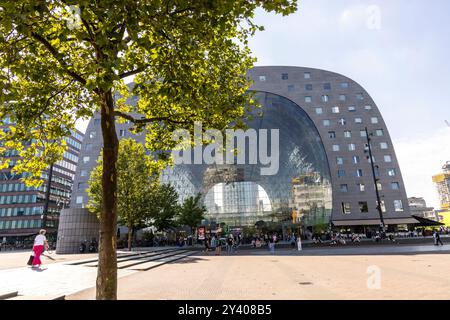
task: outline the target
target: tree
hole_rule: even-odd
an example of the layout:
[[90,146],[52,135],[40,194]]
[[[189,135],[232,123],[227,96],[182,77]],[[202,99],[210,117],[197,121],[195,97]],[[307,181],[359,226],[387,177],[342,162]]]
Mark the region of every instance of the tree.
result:
[[[224,129],[231,123],[236,127],[242,126],[253,102],[249,90],[250,82],[244,74],[254,64],[247,43],[249,37],[262,28],[255,24],[252,19],[256,8],[285,15],[296,11],[296,0],[236,0],[222,1],[200,0],[196,1],[116,0],[0,0],[0,118],[10,117],[16,126],[8,133],[0,132],[0,140],[4,142],[0,154],[5,148],[19,150],[23,160],[15,164],[15,172],[29,172],[33,175],[24,178],[28,185],[43,183],[37,177],[56,158],[61,159],[65,145],[57,142],[63,137],[67,137],[78,119],[86,119],[96,111],[100,111],[103,142],[102,209],[100,216],[99,254],[96,299],[117,299],[116,227],[117,223],[117,173],[116,166],[119,144],[115,126],[116,120],[133,122],[136,131],[146,130],[146,145],[149,150],[169,150],[176,144],[171,138],[172,130],[182,128],[192,131],[194,121],[201,121],[205,130],[209,128]],[[139,100],[135,106],[128,104],[127,99],[132,94]],[[127,87],[124,81],[134,75],[135,86]],[[169,152],[159,152],[162,160],[168,160]],[[0,167],[9,165],[9,160],[2,160]],[[114,101],[115,93],[120,93],[121,98]],[[31,145],[25,147],[25,141],[32,141]]]
[[[122,139],[119,144],[119,148],[117,164],[117,202],[118,222],[128,227],[128,249],[131,250],[133,235],[133,231],[137,228],[143,226],[145,221],[150,217],[151,194],[156,188],[159,183],[160,172],[163,170],[160,162],[154,160],[150,155],[146,155],[145,147],[133,139]],[[103,162],[100,156],[99,164],[91,173],[89,182],[89,186],[87,190],[89,197],[88,207],[89,211],[98,215],[102,212],[103,201],[102,196],[102,180]]]
[[201,203],[201,195],[200,193],[195,196],[191,196],[185,199],[180,208],[178,219],[178,223],[181,225],[189,226],[194,234],[195,229],[201,222],[204,218],[207,211],[205,206]]
[[179,210],[178,199],[178,193],[172,185],[168,184],[163,184],[156,187],[156,189],[152,192],[151,197],[151,203],[150,214],[151,220],[146,222],[148,225],[152,225],[159,231],[166,231],[177,226],[176,218],[178,214]]

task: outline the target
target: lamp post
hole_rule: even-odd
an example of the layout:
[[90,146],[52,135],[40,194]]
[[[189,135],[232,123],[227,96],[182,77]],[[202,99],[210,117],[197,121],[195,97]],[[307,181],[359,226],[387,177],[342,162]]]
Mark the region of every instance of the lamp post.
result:
[[43,211],[42,228],[45,228],[47,224],[47,218],[49,205],[50,197],[51,182],[53,174],[53,162],[50,166],[48,176],[47,187],[46,191],[44,207]]
[[371,146],[371,139],[370,137],[374,134],[369,134],[368,131],[367,127],[365,127],[368,149],[369,157],[369,161],[371,165],[373,181],[374,181],[376,195],[377,201],[377,209],[379,213],[380,219],[380,226],[382,234],[384,234],[385,230],[385,226],[382,212],[380,196],[378,188],[378,178],[376,178],[375,171],[375,167],[373,161]]

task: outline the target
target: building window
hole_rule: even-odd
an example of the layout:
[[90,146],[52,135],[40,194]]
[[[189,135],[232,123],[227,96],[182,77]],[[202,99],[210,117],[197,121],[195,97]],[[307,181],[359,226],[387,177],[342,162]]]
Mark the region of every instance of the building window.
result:
[[336,134],[335,131],[329,131],[328,134],[329,134],[329,138],[332,139],[336,138]]
[[266,80],[266,76],[259,76],[259,81],[261,82],[265,82]]
[[344,137],[347,138],[351,138],[352,136],[351,131],[344,131]]
[[365,190],[365,185],[361,183],[357,184],[357,187],[360,192],[364,192]]
[[94,125],[97,125],[95,126],[100,125],[101,121],[101,119],[94,119]]
[[324,86],[324,90],[331,90],[331,84],[329,83],[325,83]]
[[341,184],[340,187],[340,191],[343,192],[348,192],[348,185],[346,184]]
[[366,110],[371,110],[372,108],[372,106],[370,105],[365,105],[364,108]]
[[89,138],[92,139],[94,139],[96,136],[96,131],[91,131],[89,134]]
[[341,157],[336,157],[336,164],[339,165],[343,165],[343,158]]
[[304,75],[304,79],[310,79],[311,77],[311,73],[309,72],[305,72]]
[[324,120],[323,121],[323,125],[326,126],[330,126],[330,120],[326,120],[328,119]]
[[93,145],[89,143],[87,145],[86,143],[85,150],[86,151],[92,151]]
[[348,150],[350,151],[354,151],[356,148],[355,144],[348,144]]
[[383,190],[383,188],[381,182],[377,182],[376,185],[376,186],[379,191]]
[[355,123],[360,124],[362,123],[362,118],[358,118],[360,117],[354,119],[354,121]]
[[339,101],[346,101],[346,95],[341,94],[340,96],[339,94]]
[[345,170],[338,170],[338,176],[339,178],[344,177],[345,177]]
[[364,201],[365,202],[358,202],[359,206],[359,209],[361,213],[368,213],[368,203]]
[[384,134],[384,133],[383,129],[377,129],[376,132],[376,136],[383,136]]
[[82,204],[83,202],[83,196],[77,196],[76,199],[76,204]]
[[293,85],[288,85],[288,92],[292,92],[295,91],[295,86]]
[[352,160],[354,164],[358,164],[360,161],[360,157],[356,155],[352,157]]
[[403,207],[402,201],[400,200],[394,200],[394,208],[396,212],[400,212],[404,210]]
[[385,142],[381,142],[380,144],[380,148],[383,149],[388,149],[388,144]]
[[348,111],[351,112],[355,112],[356,111],[356,107],[352,106],[350,106],[349,108],[348,106]]
[[347,82],[343,82],[340,84],[341,88],[346,89],[349,87],[349,83]]
[[81,170],[80,175],[82,177],[88,176],[87,175],[87,170]]
[[327,95],[322,95],[322,97],[321,98],[323,102],[328,102],[329,100],[329,96]]
[[376,117],[371,117],[371,123],[373,124],[377,124],[378,122],[378,118]]
[[282,73],[281,75],[281,79],[284,80],[288,80],[288,73]]
[[349,214],[351,213],[351,209],[350,204],[349,202],[342,202],[341,205],[342,209],[342,213],[345,214]]
[[386,211],[385,201],[383,200],[381,200],[380,203],[380,205],[382,213],[385,213]]
[[305,86],[305,90],[310,91],[314,90],[313,89],[313,88],[312,84],[306,84]]
[[338,122],[339,124],[343,126],[346,125],[346,120],[343,118],[341,118]]
[[90,157],[88,156],[84,156],[83,159],[83,163],[85,164],[89,162],[90,161]]
[[332,106],[332,113],[339,113],[339,107],[338,106],[334,106],[333,108]]
[[391,185],[391,189],[394,190],[399,190],[400,187],[398,182],[392,182]]
[[390,177],[396,176],[396,172],[394,168],[390,168],[392,169],[388,169],[387,174],[388,172],[388,176],[392,176]]
[[317,107],[316,109],[315,107],[316,114],[322,114],[323,113],[323,109],[321,107]]
[[119,132],[119,136],[121,137],[125,137],[126,133],[126,130],[121,129]]
[[339,145],[333,145],[332,148],[332,150],[336,152],[340,150],[340,149]]
[[305,103],[311,103],[312,101],[312,97],[310,96],[305,96]]
[[356,172],[356,176],[358,177],[362,177],[363,176],[363,172],[362,169],[357,169]]
[[358,100],[364,100],[364,97],[362,93],[360,93],[356,94],[357,101]]
[[384,157],[384,161],[387,162],[392,162],[392,159],[390,155],[385,155]]

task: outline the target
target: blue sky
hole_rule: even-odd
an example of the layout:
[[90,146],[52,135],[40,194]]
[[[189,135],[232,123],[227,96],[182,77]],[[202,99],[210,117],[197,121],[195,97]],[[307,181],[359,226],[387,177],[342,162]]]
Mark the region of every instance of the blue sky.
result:
[[[423,196],[430,205],[440,208],[437,193],[431,179],[432,175],[440,172],[443,164],[450,159],[450,127],[445,124],[445,120],[450,121],[450,18],[450,1],[446,0],[332,0],[299,0],[299,9],[295,14],[285,17],[258,11],[255,20],[267,28],[250,40],[250,46],[258,61],[255,65],[283,65],[313,67],[341,73],[360,83],[370,94],[380,109],[391,135],[402,172],[408,196]],[[84,131],[85,122],[78,127]]]
[[439,207],[437,193],[431,179],[432,175],[440,172],[442,166],[450,157],[450,129],[443,120],[450,120],[450,18],[450,0],[371,0],[300,0],[298,12],[288,17],[279,16],[259,11],[255,18],[258,23],[264,25],[266,30],[257,34],[250,42],[250,47],[258,60],[257,65],[286,65],[312,67],[341,73],[360,83],[370,94],[380,109],[391,135],[402,172],[408,196],[423,196],[431,206]]

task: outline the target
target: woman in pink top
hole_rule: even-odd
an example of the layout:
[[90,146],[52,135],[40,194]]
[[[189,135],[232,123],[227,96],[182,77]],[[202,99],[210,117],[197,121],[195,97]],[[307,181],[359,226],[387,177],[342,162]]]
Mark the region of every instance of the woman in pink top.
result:
[[46,230],[42,229],[41,229],[35,239],[34,242],[33,250],[34,254],[34,258],[32,263],[32,267],[36,267],[35,266],[39,268],[42,263],[41,262],[40,257],[43,251],[48,248],[48,244],[45,236]]

